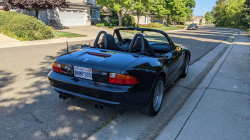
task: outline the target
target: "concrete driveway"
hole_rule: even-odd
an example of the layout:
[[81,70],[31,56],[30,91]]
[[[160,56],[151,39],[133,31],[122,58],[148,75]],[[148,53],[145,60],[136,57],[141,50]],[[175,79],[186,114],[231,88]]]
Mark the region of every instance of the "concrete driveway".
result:
[[111,29],[108,29],[100,27],[94,26],[73,26],[69,27],[69,29],[58,30],[61,31],[80,34],[86,35],[91,38],[95,39],[97,35],[100,31],[105,31],[109,34],[112,34],[113,36],[113,31],[115,30]]

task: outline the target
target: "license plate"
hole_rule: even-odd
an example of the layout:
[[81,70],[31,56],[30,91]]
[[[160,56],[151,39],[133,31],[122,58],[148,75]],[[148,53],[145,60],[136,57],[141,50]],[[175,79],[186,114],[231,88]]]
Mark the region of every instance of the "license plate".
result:
[[81,78],[86,79],[92,80],[92,69],[82,67],[74,66],[74,76],[77,77]]

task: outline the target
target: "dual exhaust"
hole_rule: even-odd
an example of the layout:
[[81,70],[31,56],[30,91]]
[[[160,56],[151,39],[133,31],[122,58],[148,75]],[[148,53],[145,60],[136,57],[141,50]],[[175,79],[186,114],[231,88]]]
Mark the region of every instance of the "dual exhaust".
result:
[[61,94],[59,96],[60,99],[64,99],[65,100],[71,97],[69,95],[65,95]]
[[[99,108],[102,110],[102,108],[103,110],[106,105],[106,104],[99,103],[95,103],[94,106],[96,109]],[[62,99],[66,100],[67,99],[72,97],[69,95],[63,94],[59,94],[59,98]]]
[[105,104],[99,103],[95,103],[94,107],[97,109],[98,108],[102,109],[100,110],[105,109],[103,108],[107,105]]

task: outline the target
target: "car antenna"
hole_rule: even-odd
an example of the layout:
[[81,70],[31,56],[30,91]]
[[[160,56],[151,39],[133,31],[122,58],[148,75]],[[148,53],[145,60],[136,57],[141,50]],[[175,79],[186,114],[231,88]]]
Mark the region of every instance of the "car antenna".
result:
[[89,48],[90,46],[90,41],[89,43]]
[[66,41],[67,47],[67,52],[70,56],[70,54],[68,50],[68,41]]

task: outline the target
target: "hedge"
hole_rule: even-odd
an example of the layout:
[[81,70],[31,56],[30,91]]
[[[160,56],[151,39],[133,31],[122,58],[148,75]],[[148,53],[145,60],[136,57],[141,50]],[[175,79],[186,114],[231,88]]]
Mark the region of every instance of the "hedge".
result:
[[[155,28],[159,28],[163,27],[163,24],[161,24],[157,22],[155,23],[143,24],[139,24],[138,27],[142,27]],[[134,25],[137,27],[137,24]]]
[[0,15],[0,33],[22,41],[29,40],[37,40],[48,39],[52,38],[53,34],[53,28],[48,26],[43,22],[42,21],[35,18],[35,17],[22,14],[15,12],[1,12]]
[[99,23],[95,25],[98,27],[103,27],[104,25],[104,23]]
[[181,28],[184,29],[186,27],[182,25],[178,25],[177,28]]
[[126,14],[123,19],[122,24],[124,26],[134,26],[135,24],[135,20],[134,16],[130,14]]

